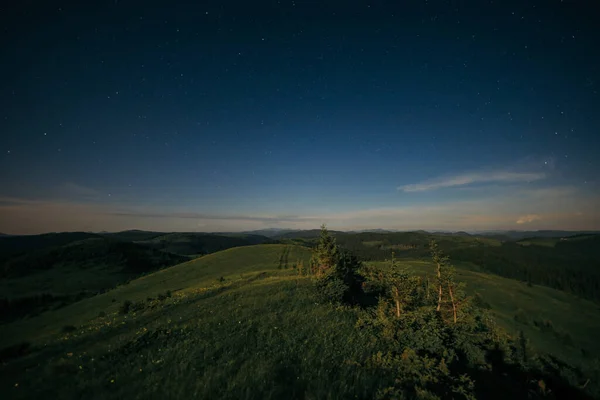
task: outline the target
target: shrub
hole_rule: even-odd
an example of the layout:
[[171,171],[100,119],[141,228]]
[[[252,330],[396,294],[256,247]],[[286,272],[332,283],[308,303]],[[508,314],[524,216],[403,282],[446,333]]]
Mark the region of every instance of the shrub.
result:
[[540,329],[542,331],[550,332],[554,331],[554,327],[551,320],[534,320],[534,325]]
[[75,331],[77,328],[75,326],[71,325],[66,325],[62,327],[62,332],[67,333],[69,333]]
[[135,312],[140,311],[146,308],[146,304],[142,301],[138,301],[140,302],[135,302],[131,304],[130,311],[131,311]]
[[20,343],[6,347],[0,350],[0,362],[7,361],[7,360],[20,357],[28,353],[32,345],[28,342],[22,342]]
[[529,322],[527,317],[525,313],[522,309],[519,308],[515,314],[514,316],[514,320],[522,324],[528,324]]
[[482,296],[478,293],[477,292],[473,298],[473,304],[478,307],[484,309],[490,310],[492,308],[490,304],[484,300]]
[[120,306],[119,311],[119,313],[124,315],[129,313],[129,312],[131,308],[132,302],[128,300],[127,300]]
[[317,287],[320,295],[324,301],[328,301],[334,303],[338,303],[344,301],[344,296],[349,287],[344,283],[344,281],[332,273],[327,273],[317,280]]

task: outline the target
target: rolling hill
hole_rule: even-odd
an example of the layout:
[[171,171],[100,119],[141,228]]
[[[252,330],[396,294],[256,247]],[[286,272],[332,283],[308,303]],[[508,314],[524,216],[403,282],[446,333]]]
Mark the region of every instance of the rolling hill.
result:
[[101,233],[101,235],[115,239],[123,241],[138,241],[149,240],[159,236],[167,234],[163,232],[159,232],[136,230],[128,230],[126,231],[117,232],[111,233],[107,232]]
[[[429,243],[433,238],[438,242],[440,247],[450,255],[452,259],[470,264],[477,269],[505,277],[547,286],[551,288],[567,291],[587,299],[600,302],[600,235],[583,233],[571,236],[555,237],[544,236],[505,241],[485,236],[464,235],[460,232],[453,234],[430,233],[423,231],[413,232],[364,232],[360,233],[332,232],[338,244],[350,250],[361,259],[367,261],[380,261],[389,259],[393,251],[397,259],[429,259]],[[283,241],[311,246],[316,243],[317,231],[313,230],[284,235],[278,238]]]
[[83,232],[66,232],[64,233],[51,233],[35,235],[4,236],[0,237],[0,262],[23,253],[46,248],[60,246],[76,241],[100,237],[96,234]]
[[[231,248],[146,275],[107,292],[32,318],[0,326],[3,363],[0,367],[0,389],[12,398],[29,398],[43,394],[55,398],[191,398],[372,398],[395,380],[377,360],[390,344],[370,331],[357,328],[359,321],[367,316],[361,308],[340,306],[325,301],[310,277],[299,276],[293,266],[300,260],[306,265],[311,255],[308,248],[279,244],[268,244]],[[473,266],[458,263],[460,278],[467,282],[469,291],[495,316],[499,324],[513,335],[525,331],[534,351],[550,351],[591,373],[600,351],[593,338],[599,328],[600,310],[597,305],[559,291],[473,271]],[[399,261],[418,275],[433,272],[432,265],[426,261],[404,259]],[[495,388],[497,397],[488,395],[484,398],[504,398],[511,386],[507,383]],[[593,381],[586,385],[588,391],[597,391],[598,385]],[[575,322],[572,315],[575,308],[579,315]],[[378,263],[383,270],[388,263]]]
[[156,249],[176,254],[194,256],[208,254],[234,247],[245,246],[266,243],[272,243],[273,240],[265,236],[250,234],[219,234],[197,233],[170,233],[157,236],[151,239],[135,241],[136,243]]
[[93,236],[86,239],[74,241],[62,246],[44,247],[8,259],[0,264],[0,322],[38,313],[50,308],[62,306],[113,288],[145,273],[186,261],[187,257],[172,254],[131,243],[123,242],[99,236]]
[[72,324],[78,325],[82,322],[95,317],[101,310],[108,313],[117,311],[119,304],[127,300],[136,301],[144,301],[149,295],[153,297],[168,290],[174,293],[184,293],[212,286],[221,278],[229,282],[247,274],[269,272],[291,269],[298,259],[307,264],[310,257],[310,250],[302,247],[274,244],[239,247],[230,249],[185,262],[139,278],[117,288],[60,309],[49,311],[38,317],[12,323],[8,326],[0,327],[0,333],[4,343],[13,343],[20,340],[33,340],[49,334],[59,333],[63,325]]

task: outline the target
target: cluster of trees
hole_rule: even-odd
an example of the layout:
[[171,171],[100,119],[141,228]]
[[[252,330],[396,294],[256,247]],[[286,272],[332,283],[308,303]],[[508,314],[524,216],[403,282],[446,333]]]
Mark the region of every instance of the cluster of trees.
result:
[[474,237],[452,236],[442,236],[420,232],[376,233],[367,232],[354,234],[340,233],[335,235],[337,242],[364,261],[378,261],[389,260],[391,249],[397,249],[396,257],[405,258],[429,258],[429,242],[433,239],[437,241],[439,248],[445,251],[453,260],[473,263],[488,272],[512,279],[516,279],[569,292],[587,299],[600,302],[600,235],[585,235],[575,236],[566,240],[558,240],[555,246],[523,245],[518,242],[509,241],[493,245],[487,244],[485,239]]
[[508,278],[526,281],[532,284],[538,284],[569,292],[582,297],[598,302],[600,301],[600,235],[579,241],[559,241],[554,247],[534,246],[523,246],[517,243],[508,242],[496,247],[488,246],[454,249],[449,252],[453,259],[475,263],[486,271]]
[[[481,306],[482,300],[467,297],[463,284],[457,281],[449,258],[433,240],[428,247],[435,268],[430,276],[425,278],[414,276],[397,264],[394,254],[387,268],[366,267],[354,256],[337,245],[336,241],[322,225],[320,238],[314,249],[310,266],[298,272],[313,276],[321,294],[330,301],[358,306],[360,317],[356,327],[364,334],[374,336],[385,350],[373,355],[359,367],[375,370],[388,384],[375,394],[375,398],[421,398],[425,399],[454,398],[470,399],[481,398],[593,398],[581,390],[586,381],[580,372],[554,359],[533,354],[528,346],[528,341],[522,333],[514,339],[497,327],[485,308]],[[566,367],[557,369],[558,364]]]

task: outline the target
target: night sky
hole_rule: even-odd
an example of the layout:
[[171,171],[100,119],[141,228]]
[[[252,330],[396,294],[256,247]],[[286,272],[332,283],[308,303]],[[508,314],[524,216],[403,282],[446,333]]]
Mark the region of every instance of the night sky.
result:
[[449,230],[539,229],[600,229],[600,30],[594,1],[543,0],[537,1],[224,1],[170,2],[113,0],[84,2],[19,1],[0,10],[0,232],[14,234],[80,230],[91,231],[138,229],[169,231],[231,231],[270,228],[316,228],[323,222],[333,229],[364,229],[369,228]]

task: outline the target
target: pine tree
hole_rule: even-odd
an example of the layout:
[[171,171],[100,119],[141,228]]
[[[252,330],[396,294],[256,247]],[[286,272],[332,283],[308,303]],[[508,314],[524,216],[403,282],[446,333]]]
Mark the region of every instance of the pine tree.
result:
[[321,276],[326,271],[335,266],[339,259],[339,251],[334,237],[331,236],[328,231],[324,223],[321,227],[321,231],[319,241],[313,253],[311,261],[311,268],[316,276]]

